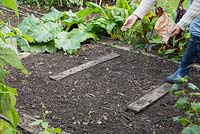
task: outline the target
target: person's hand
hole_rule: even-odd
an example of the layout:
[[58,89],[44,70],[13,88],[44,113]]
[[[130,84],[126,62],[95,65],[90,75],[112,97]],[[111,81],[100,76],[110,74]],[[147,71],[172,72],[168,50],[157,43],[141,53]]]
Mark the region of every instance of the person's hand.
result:
[[171,37],[173,37],[178,34],[180,33],[181,29],[178,25],[175,25],[171,30]]
[[138,18],[137,16],[133,14],[134,15],[129,16],[126,20],[122,27],[121,28],[122,31],[125,31],[132,27],[132,26],[136,21]]

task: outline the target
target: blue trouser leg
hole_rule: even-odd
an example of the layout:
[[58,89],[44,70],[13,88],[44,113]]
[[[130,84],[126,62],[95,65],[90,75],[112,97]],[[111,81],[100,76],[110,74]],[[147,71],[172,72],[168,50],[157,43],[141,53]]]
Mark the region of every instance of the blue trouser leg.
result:
[[[196,61],[200,60],[199,58],[200,52],[200,16],[197,16],[192,22],[189,27],[189,30],[192,35],[190,40],[183,57],[181,63],[179,67],[176,71],[176,72],[166,78],[167,82],[173,83],[178,79],[183,77],[187,75],[189,75],[189,70]],[[190,0],[190,4],[192,4],[193,0]]]
[[180,69],[180,75],[183,76],[184,76],[189,74],[189,70],[191,67],[195,62],[198,58],[200,50],[200,37],[198,37],[192,36],[187,47],[186,52],[185,52],[180,65],[179,67]]
[[167,82],[173,83],[178,79],[183,77],[187,75],[189,75],[189,70],[198,58],[198,57],[200,53],[200,37],[194,36],[192,36],[187,47],[183,57],[181,63],[179,67],[176,71],[176,72],[171,75],[168,77],[167,78]]

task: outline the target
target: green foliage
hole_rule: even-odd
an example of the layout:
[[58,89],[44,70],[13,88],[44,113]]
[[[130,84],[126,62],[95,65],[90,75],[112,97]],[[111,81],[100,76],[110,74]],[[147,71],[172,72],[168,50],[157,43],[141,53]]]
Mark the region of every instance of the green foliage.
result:
[[6,117],[9,121],[9,124],[7,121],[1,120],[0,121],[0,133],[3,134],[16,134],[16,128],[19,121],[19,116],[15,108],[16,102],[16,98],[17,92],[15,88],[13,88],[6,86],[5,85],[0,83],[0,113]]
[[77,16],[83,19],[85,19],[85,18],[93,13],[103,14],[104,12],[102,8],[98,5],[95,3],[90,2],[86,2],[86,5],[87,7],[83,9],[80,9],[76,14]]
[[83,5],[83,1],[81,0],[17,0],[20,1],[24,4],[26,4],[36,6],[51,6],[49,7],[54,6],[59,6],[63,7],[61,6],[72,7],[79,7]]
[[[30,15],[23,20],[18,26],[18,27],[22,32],[23,34],[27,35],[32,38],[32,42],[30,42],[30,47],[22,43],[21,42],[20,47],[22,51],[41,52],[54,52],[58,50],[58,49],[62,49],[65,52],[72,54],[76,53],[77,51],[80,47],[81,42],[83,42],[88,39],[93,38],[91,39],[96,39],[95,36],[85,29],[86,28],[82,29],[83,25],[85,25],[84,21],[87,16],[91,13],[96,12],[100,12],[99,8],[97,5],[95,9],[99,9],[97,10],[92,10],[94,9],[89,10],[89,8],[85,9],[84,8],[82,13],[78,12],[74,13],[70,10],[71,11],[63,12],[59,11],[54,8],[53,7],[51,12],[46,14],[40,18],[36,18],[34,15]],[[96,5],[88,4],[94,6]]]
[[62,49],[66,52],[70,53],[71,54],[76,53],[76,52],[80,47],[80,43],[84,41],[89,38],[91,38],[90,34],[86,33],[83,31],[79,29],[75,29],[70,32],[62,32],[58,34],[55,40],[56,48],[61,49]]
[[1,3],[5,6],[15,11],[16,15],[18,15],[18,10],[16,0],[0,0],[0,4]]
[[182,37],[178,38],[174,37],[169,40],[168,44],[162,44],[158,50],[158,54],[168,57],[172,57],[173,55],[173,60],[175,61],[179,60],[182,56],[184,52],[188,42],[190,38],[190,34],[188,30],[185,30],[182,35]]
[[27,70],[24,67],[21,62],[18,58],[17,56],[11,49],[7,48],[1,48],[0,46],[0,82],[3,82],[4,84],[5,80],[6,75],[7,77],[8,71],[7,71],[3,68],[7,65],[10,65],[15,68],[20,70],[25,74],[27,74]]
[[[59,11],[54,8],[51,8],[51,12],[48,13],[43,15],[43,17],[41,19],[45,21],[56,21],[62,18],[60,17],[63,17],[64,13]],[[39,20],[38,18],[37,20]]]
[[26,70],[21,62],[18,58],[17,53],[18,55],[17,48],[12,44],[16,42],[14,41],[13,43],[12,39],[18,38],[20,37],[21,39],[23,35],[22,34],[20,30],[16,28],[14,28],[10,26],[6,26],[5,23],[1,22],[0,24],[3,28],[7,30],[7,32],[3,31],[3,29],[0,29],[1,36],[0,37],[0,82],[3,83],[5,82],[5,78],[9,72],[6,69],[5,71],[5,66],[10,65],[15,68],[20,70],[22,73],[27,74],[27,70]]
[[41,104],[42,106],[42,110],[43,120],[36,120],[30,124],[32,125],[30,126],[40,126],[44,129],[40,132],[38,133],[41,134],[61,134],[61,129],[60,128],[56,128],[50,127],[48,122],[46,121],[46,117],[48,113],[48,111],[47,111],[45,106],[42,102]]
[[117,0],[116,2],[116,6],[117,8],[121,8],[126,9],[130,12],[131,8],[126,0]]
[[172,94],[177,100],[174,106],[174,107],[178,109],[183,113],[178,116],[174,117],[173,116],[173,121],[178,123],[182,125],[183,127],[182,134],[199,134],[200,130],[200,105],[199,96],[200,98],[199,88],[193,84],[186,81],[181,82],[183,83],[175,84],[173,85],[171,91]]
[[[19,121],[19,116],[17,110],[15,109],[16,101],[17,90],[8,86],[5,85],[5,79],[9,71],[5,69],[5,66],[9,65],[19,70],[26,75],[27,71],[24,67],[19,59],[18,60],[17,54],[18,54],[16,46],[16,39],[20,37],[23,41],[27,43],[27,41],[23,38],[28,38],[28,36],[22,34],[20,30],[16,28],[10,26],[6,24],[1,20],[0,21],[0,114],[5,118],[0,120],[0,133],[3,134],[16,134],[17,132],[16,128]],[[16,14],[18,14],[17,3],[16,5],[16,0],[0,0],[1,3],[5,6],[14,10]]]
[[39,126],[39,125],[43,127],[41,128],[45,129],[38,134],[61,134],[61,129],[59,128],[52,128],[54,127],[50,128],[48,122],[46,122],[42,120],[36,120],[30,124],[32,125],[30,126]]
[[189,126],[185,128],[184,129],[182,132],[182,134],[200,134],[200,126],[196,125],[192,125],[190,126]]
[[100,34],[107,34],[111,36],[111,38],[115,40],[118,39],[126,43],[130,44],[135,43],[133,44],[140,43],[148,43],[148,39],[152,38],[151,37],[147,35],[152,32],[153,27],[155,23],[155,20],[152,12],[149,12],[147,16],[146,15],[142,21],[137,21],[135,25],[130,29],[125,32],[122,32],[121,29],[122,26],[128,16],[132,14],[137,7],[138,5],[138,3],[130,3],[130,6],[126,0],[118,0],[114,6],[105,6],[107,7],[103,8],[104,12],[103,14],[100,14],[94,19],[89,23],[90,30],[93,32]]
[[[53,16],[49,14],[45,15],[43,16],[45,17],[41,18],[45,20],[43,21],[37,18],[33,15],[31,15],[25,18],[18,26],[22,33],[27,35],[33,39],[33,42],[37,42],[39,43],[43,42],[47,42],[55,38],[57,33],[61,32],[62,26],[57,23],[51,22]],[[48,19],[49,21],[46,20]]]
[[127,8],[122,8],[122,6],[109,6],[107,5],[104,10],[103,14],[99,14],[99,16],[98,16],[89,23],[90,30],[93,32],[98,33],[103,31],[110,35],[112,39],[121,39],[123,33],[120,31],[121,27],[126,19],[129,15],[130,6],[128,5],[126,0],[121,0],[123,1],[118,1],[118,4],[120,4],[120,2],[124,2],[124,5],[127,5],[127,7],[125,6],[123,6]]

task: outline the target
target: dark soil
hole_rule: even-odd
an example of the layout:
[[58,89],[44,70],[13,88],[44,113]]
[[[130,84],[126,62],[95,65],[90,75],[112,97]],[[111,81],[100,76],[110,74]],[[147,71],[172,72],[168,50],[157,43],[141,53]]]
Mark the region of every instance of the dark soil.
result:
[[[126,106],[151,90],[163,84],[166,77],[176,69],[177,65],[171,62],[167,62],[161,59],[149,57],[143,55],[112,48],[101,45],[84,45],[77,56],[73,56],[65,55],[61,52],[50,54],[42,54],[32,55],[22,61],[30,73],[29,75],[23,76],[17,71],[12,72],[8,79],[8,84],[13,87],[17,87],[19,93],[17,107],[20,111],[33,116],[40,116],[42,119],[42,108],[41,103],[46,106],[46,110],[51,112],[46,118],[53,127],[59,127],[63,130],[72,134],[179,134],[182,128],[172,122],[172,117],[177,115],[177,111],[173,110],[174,101],[170,95],[164,97],[151,106],[140,113],[135,115],[132,111],[127,111]],[[50,75],[55,74],[87,62],[110,53],[115,52],[121,54],[121,57],[111,60],[70,76],[57,82],[48,78]],[[200,74],[197,70],[193,69],[192,74],[191,81],[198,85],[200,77],[194,74]]]
[[46,13],[51,9],[48,7],[38,7],[27,5],[20,5],[18,8],[19,12],[19,16],[15,16],[17,15],[11,10],[4,7],[0,6],[0,19],[9,24],[12,26],[16,26],[19,22],[21,22],[24,17],[28,16],[28,14],[32,14],[36,16],[37,17],[38,17],[42,16],[42,14]]

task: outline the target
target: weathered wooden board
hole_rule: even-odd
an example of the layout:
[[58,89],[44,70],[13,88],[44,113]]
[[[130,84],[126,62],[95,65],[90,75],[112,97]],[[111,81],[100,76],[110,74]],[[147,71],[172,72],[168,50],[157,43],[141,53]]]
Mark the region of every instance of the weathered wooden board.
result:
[[172,85],[168,83],[164,83],[164,84],[157,88],[151,91],[145,95],[140,98],[129,105],[128,104],[128,108],[136,112],[137,113],[144,109],[145,108],[150,105],[154,102],[159,99],[163,96],[167,94],[171,88]]
[[[20,114],[20,124],[19,122],[18,127],[20,127],[20,128],[25,130],[31,134],[39,134],[39,132],[41,132],[43,130],[41,126],[30,126],[30,125],[34,120],[35,122],[35,118],[27,114],[21,113]],[[71,134],[64,131],[62,131],[61,134]]]
[[81,65],[70,69],[55,75],[50,76],[51,79],[55,80],[59,80],[64,78],[70,75],[78,72],[88,68],[104,62],[118,57],[121,55],[116,53],[112,53],[110,54],[109,54],[105,56],[98,58],[95,60],[93,60]]
[[20,113],[20,121],[18,125],[18,128],[19,126],[22,130],[23,129],[32,134],[37,134],[43,129],[41,127],[37,126],[30,126],[30,124],[34,121],[36,120],[31,116],[23,113]]
[[21,53],[20,52],[18,56],[20,60],[21,59],[22,59],[27,57],[31,55],[31,53],[25,52]]

